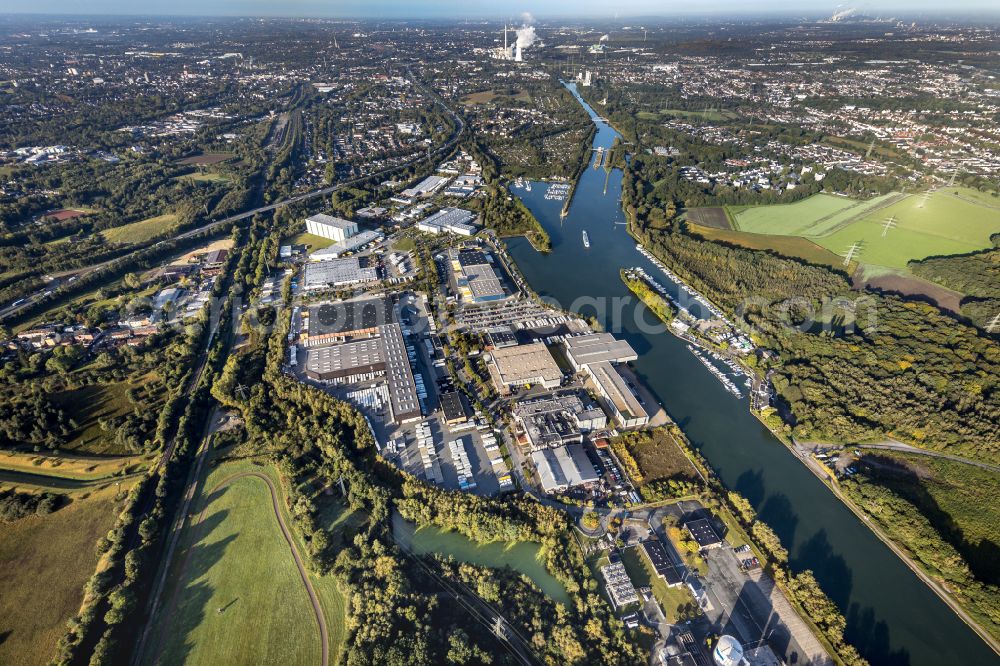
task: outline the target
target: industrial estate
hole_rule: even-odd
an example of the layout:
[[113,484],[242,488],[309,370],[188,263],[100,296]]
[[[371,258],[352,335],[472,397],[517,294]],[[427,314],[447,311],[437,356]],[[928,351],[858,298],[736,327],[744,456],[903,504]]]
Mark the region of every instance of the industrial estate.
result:
[[0,318],[5,355],[0,370],[0,664],[659,664],[675,666],[1000,664],[1000,570],[996,559],[1000,465],[1000,189],[1000,17],[915,20],[825,9],[817,16],[744,20],[444,20],[0,16]]

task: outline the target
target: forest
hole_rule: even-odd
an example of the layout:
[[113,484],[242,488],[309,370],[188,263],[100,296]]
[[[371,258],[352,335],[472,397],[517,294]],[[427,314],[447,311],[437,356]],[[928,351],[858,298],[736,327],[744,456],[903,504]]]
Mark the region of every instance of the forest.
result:
[[[961,302],[962,313],[978,326],[988,330],[989,322],[1000,313],[1000,249],[993,249],[971,254],[946,257],[934,257],[909,263],[909,268],[917,276],[959,292],[965,295]],[[992,237],[993,244],[1000,247],[1000,233]]]
[[[904,496],[916,494],[915,500],[926,494],[917,484],[894,481],[892,471],[887,473],[883,465],[862,464],[865,471],[860,477],[847,480],[843,485],[844,491],[865,513],[889,534],[923,568],[933,577],[943,583],[967,610],[995,637],[1000,637],[1000,587],[996,583],[995,571],[991,575],[981,569],[978,576],[973,572],[967,559],[952,543],[953,538],[944,536],[950,532],[948,523],[933,523],[925,513],[936,514],[919,506]],[[960,542],[964,550],[969,553],[969,546]],[[995,559],[985,566],[995,568]],[[995,582],[986,582],[990,577]]]

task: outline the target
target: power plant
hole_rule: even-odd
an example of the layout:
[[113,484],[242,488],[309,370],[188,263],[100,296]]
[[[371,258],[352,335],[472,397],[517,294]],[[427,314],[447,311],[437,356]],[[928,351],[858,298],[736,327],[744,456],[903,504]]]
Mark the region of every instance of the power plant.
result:
[[524,58],[524,51],[538,40],[533,26],[526,24],[515,30],[516,38],[514,44],[509,44],[508,32],[510,29],[505,23],[504,30],[504,42],[502,47],[498,47],[493,50],[492,56],[496,59],[523,62]]

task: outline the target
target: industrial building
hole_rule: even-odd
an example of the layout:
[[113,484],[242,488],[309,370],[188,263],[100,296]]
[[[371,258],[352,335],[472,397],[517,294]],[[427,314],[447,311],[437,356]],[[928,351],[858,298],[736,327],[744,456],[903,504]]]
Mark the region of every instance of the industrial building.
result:
[[469,303],[480,303],[501,300],[507,296],[501,280],[493,267],[493,257],[488,253],[478,249],[462,248],[454,248],[449,251],[450,266],[455,279],[457,288],[462,300]]
[[336,385],[367,381],[385,382],[387,389],[391,419],[399,424],[421,418],[421,407],[416,382],[410,364],[407,347],[399,324],[384,318],[392,313],[392,303],[379,298],[361,301],[323,305],[312,309],[305,318],[303,340],[308,351],[304,374],[311,379]]
[[568,444],[570,445],[540,449],[529,454],[537,470],[543,491],[547,493],[564,492],[570,488],[595,485],[600,478],[593,465],[580,444]]
[[303,320],[301,340],[306,347],[317,347],[347,341],[353,339],[371,337],[377,335],[379,326],[395,321],[393,299],[387,298],[371,298],[314,305],[303,312]]
[[382,346],[386,359],[386,376],[388,383],[392,417],[398,424],[419,419],[421,415],[421,408],[416,384],[409,361],[406,345],[399,324],[394,323],[379,327]]
[[605,588],[616,610],[628,604],[638,602],[639,598],[634,586],[626,571],[622,562],[618,561],[601,568],[601,574],[605,581]]
[[368,259],[354,256],[306,264],[304,269],[303,282],[303,288],[309,291],[333,288],[375,281],[379,280],[378,269],[374,266],[368,265]]
[[447,207],[442,209],[417,223],[418,230],[435,234],[448,232],[458,235],[471,236],[477,232],[474,223],[476,215],[464,209]]
[[413,187],[404,190],[399,193],[400,197],[408,200],[410,199],[427,197],[433,194],[443,187],[450,181],[450,177],[433,175],[426,178]]
[[583,441],[583,432],[606,427],[606,417],[600,409],[586,408],[579,396],[572,395],[545,397],[517,403],[513,408],[513,416],[524,431],[532,450]]
[[634,350],[626,341],[617,339],[608,333],[595,333],[583,335],[566,337],[564,343],[567,358],[576,371],[584,370],[586,365],[591,363],[602,362],[620,363],[637,360],[638,356]]
[[306,229],[308,233],[325,238],[340,242],[358,233],[358,227],[356,223],[340,218],[324,214],[318,214],[306,218]]
[[486,333],[488,347],[496,349],[514,346],[518,344],[516,336],[509,326],[501,326],[488,329]]
[[309,259],[314,262],[321,261],[325,261],[338,258],[344,255],[355,251],[371,243],[377,242],[382,240],[384,236],[381,232],[369,230],[365,230],[357,233],[341,241],[336,242],[328,247],[315,251],[309,255]]
[[529,344],[493,350],[490,354],[490,360],[488,366],[493,384],[502,395],[507,395],[515,388],[537,384],[549,389],[560,386],[563,374],[543,342]]
[[701,518],[696,520],[688,521],[684,526],[691,536],[701,549],[705,549],[721,547],[722,540],[708,519]]
[[468,420],[469,416],[462,401],[460,393],[456,391],[447,391],[440,394],[440,402],[445,418],[445,422],[449,425],[455,425],[464,423]]
[[641,543],[642,551],[657,575],[663,579],[668,587],[673,587],[680,586],[682,582],[682,576],[678,568],[674,563],[663,543],[656,539],[647,539]]
[[602,401],[622,427],[639,427],[649,422],[649,415],[618,372],[610,362],[602,362],[587,364],[586,369],[598,391]]
[[567,358],[575,370],[586,372],[592,380],[605,406],[614,416],[621,427],[639,427],[649,422],[649,415],[613,364],[636,360],[637,354],[626,341],[616,339],[608,333],[593,333],[582,335],[566,337],[563,341]]
[[308,352],[306,367],[306,375],[313,379],[336,384],[360,381],[383,375],[385,368],[385,358],[382,352],[380,339],[376,338],[369,338],[327,347],[315,348]]

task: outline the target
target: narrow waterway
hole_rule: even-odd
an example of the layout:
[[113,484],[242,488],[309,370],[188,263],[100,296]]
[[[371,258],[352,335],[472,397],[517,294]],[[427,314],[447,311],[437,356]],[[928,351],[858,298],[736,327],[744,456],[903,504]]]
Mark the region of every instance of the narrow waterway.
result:
[[[924,666],[1000,664],[998,656],[966,625],[801,463],[749,413],[747,402],[730,394],[686,347],[685,343],[666,332],[649,334],[626,309],[620,325],[613,325],[613,307],[602,309],[592,304],[632,297],[618,276],[621,267],[641,266],[669,289],[670,283],[637,249],[622,223],[625,218],[620,206],[621,172],[588,167],[579,182],[568,216],[560,220],[561,201],[545,198],[546,184],[533,182],[532,190],[514,189],[551,235],[552,253],[537,254],[524,239],[511,239],[509,250],[528,282],[539,294],[586,314],[598,316],[613,333],[628,340],[640,356],[634,367],[668,411],[707,458],[725,484],[747,497],[788,548],[793,570],[812,569],[825,592],[837,603],[847,617],[847,637],[873,665],[903,665]],[[610,147],[618,134],[578,97],[598,126],[593,147]],[[591,247],[584,248],[582,231],[587,230]]]

